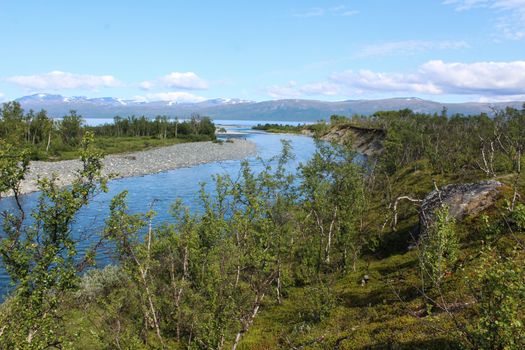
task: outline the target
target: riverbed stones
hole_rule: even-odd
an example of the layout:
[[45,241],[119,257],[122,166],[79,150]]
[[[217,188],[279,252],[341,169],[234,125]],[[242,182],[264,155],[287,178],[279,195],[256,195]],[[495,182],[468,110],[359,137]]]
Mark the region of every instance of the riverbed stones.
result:
[[[247,140],[233,139],[232,142],[223,143],[203,142],[184,143],[138,152],[110,155],[104,158],[103,162],[104,166],[103,173],[112,174],[119,178],[145,175],[157,173],[177,168],[193,166],[206,163],[229,160],[243,159],[247,157],[256,155],[257,150],[255,144]],[[37,179],[56,175],[59,186],[66,186],[72,183],[76,172],[80,167],[80,160],[67,160],[55,162],[34,161],[30,163],[29,170],[25,180],[21,183],[21,193],[28,193],[37,191]]]

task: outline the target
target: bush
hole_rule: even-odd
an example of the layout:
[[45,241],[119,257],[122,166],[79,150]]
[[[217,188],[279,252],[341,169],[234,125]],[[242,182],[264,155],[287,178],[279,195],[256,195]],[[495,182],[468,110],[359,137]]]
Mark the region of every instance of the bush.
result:
[[525,230],[525,205],[521,203],[517,205],[512,214],[512,219],[519,230]]
[[476,305],[478,316],[476,321],[471,327],[472,338],[474,347],[478,349],[525,349],[525,332],[523,332],[525,323],[525,315],[522,308],[525,303],[525,269],[523,265],[523,258],[518,251],[508,257],[502,257],[498,252],[488,249],[482,253],[482,259],[471,284],[478,286],[474,294],[477,301]]
[[300,318],[300,322],[306,324],[315,324],[327,319],[336,304],[334,296],[328,287],[321,285],[316,285],[314,286],[306,287],[304,290],[304,295],[302,307],[298,312]]
[[94,300],[98,298],[108,296],[111,292],[113,290],[123,286],[126,282],[126,276],[119,267],[113,265],[109,265],[102,269],[94,269],[89,271],[82,277],[79,289],[77,293],[78,298],[86,300]]
[[436,286],[440,284],[442,279],[447,271],[456,262],[459,249],[459,245],[455,230],[455,223],[453,219],[449,217],[448,208],[444,207],[436,211],[434,224],[431,230],[423,238],[421,243],[420,260],[420,265],[424,276],[430,280],[432,284]]

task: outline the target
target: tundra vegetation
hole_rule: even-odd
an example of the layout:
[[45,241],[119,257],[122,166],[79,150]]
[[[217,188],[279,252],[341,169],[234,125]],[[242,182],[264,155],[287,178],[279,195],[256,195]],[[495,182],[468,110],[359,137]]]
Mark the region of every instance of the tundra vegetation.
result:
[[26,149],[31,160],[55,160],[80,158],[79,146],[85,133],[90,132],[95,135],[94,145],[106,154],[136,151],[154,147],[164,146],[182,142],[201,141],[215,141],[215,126],[209,118],[194,114],[188,121],[181,121],[163,116],[158,116],[154,119],[132,116],[125,118],[116,116],[113,123],[95,126],[86,126],[81,116],[74,111],[60,119],[51,118],[44,109],[36,113],[32,110],[25,112],[18,102],[9,102],[3,104],[0,114],[0,139]]
[[[330,122],[314,126],[318,139],[335,127],[339,130],[349,127],[384,131],[383,149],[365,161],[352,149],[352,138],[329,143],[318,140],[315,155],[294,175],[286,170],[294,151],[284,141],[281,156],[263,162],[263,170],[255,173],[245,161],[238,178],[215,176],[215,193],[209,193],[204,185],[200,194],[202,211],[192,213],[179,202],[173,204],[171,221],[158,224],[152,209],[140,214],[128,213],[125,191],[114,198],[99,242],[84,256],[78,256],[70,225],[79,211],[97,192],[106,190],[106,178],[101,177],[101,155],[91,132],[85,132],[80,153],[84,165],[72,187],[57,189],[52,179],[42,180],[39,205],[29,214],[20,205],[17,212],[4,213],[0,257],[13,282],[13,290],[0,307],[0,347],[7,349],[226,349],[256,349],[279,348],[305,349],[414,348],[521,349],[525,347],[523,304],[525,300],[525,207],[522,196],[525,185],[522,170],[525,141],[525,109],[498,111],[495,116],[425,115],[406,110],[375,113],[372,117],[332,117]],[[503,183],[498,199],[485,211],[456,220],[443,205],[425,234],[418,237],[419,201],[432,190],[451,183],[473,182],[484,179],[496,179]],[[0,193],[11,189],[18,204],[18,185],[27,169],[29,152],[15,146],[9,138],[3,140],[0,152]],[[118,264],[80,273],[93,264],[98,246],[107,243],[113,245]]]

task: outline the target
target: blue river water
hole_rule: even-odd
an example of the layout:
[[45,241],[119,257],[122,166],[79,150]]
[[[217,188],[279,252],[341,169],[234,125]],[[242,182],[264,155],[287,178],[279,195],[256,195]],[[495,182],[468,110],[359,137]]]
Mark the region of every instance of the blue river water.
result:
[[[170,220],[169,208],[179,198],[193,210],[198,210],[200,206],[198,195],[201,183],[205,182],[207,191],[213,191],[213,175],[222,174],[228,174],[233,177],[239,174],[241,161],[237,160],[230,161],[214,162],[186,168],[180,168],[156,174],[118,179],[109,182],[109,192],[100,194],[86,207],[81,210],[78,214],[72,228],[74,237],[79,240],[78,249],[80,255],[87,250],[98,238],[108,214],[110,201],[117,194],[124,190],[128,191],[127,202],[131,213],[145,212],[152,208],[157,213],[152,224],[159,225]],[[306,136],[285,134],[273,134],[251,130],[251,126],[265,122],[257,121],[228,121],[220,120],[217,124],[225,125],[227,130],[240,134],[231,137],[244,137],[257,145],[257,157],[248,158],[249,163],[255,171],[262,168],[257,158],[267,160],[279,154],[282,148],[281,139],[290,140],[296,159],[289,163],[289,171],[296,172],[300,163],[305,163],[314,153],[315,145],[312,139]],[[9,278],[4,269],[0,265],[0,302],[9,289]],[[38,192],[22,196],[22,204],[27,212],[37,204]],[[111,247],[107,247],[99,252],[97,258],[97,265],[102,266],[111,262]],[[14,203],[11,198],[0,200],[0,211],[13,210]],[[97,122],[112,122],[108,120],[97,120]]]

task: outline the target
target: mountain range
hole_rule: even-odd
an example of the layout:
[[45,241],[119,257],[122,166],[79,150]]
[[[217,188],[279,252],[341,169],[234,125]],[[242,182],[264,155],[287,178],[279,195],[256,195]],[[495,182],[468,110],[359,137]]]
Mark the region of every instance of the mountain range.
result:
[[442,103],[413,97],[370,100],[350,100],[333,102],[301,99],[292,99],[274,100],[259,102],[237,99],[224,99],[220,98],[191,103],[181,103],[161,101],[145,101],[125,100],[111,97],[89,98],[81,96],[67,97],[55,94],[46,94],[42,93],[26,96],[16,99],[26,110],[32,109],[36,110],[45,109],[50,116],[57,117],[63,116],[71,110],[75,110],[85,118],[111,118],[115,116],[144,115],[150,117],[161,115],[184,118],[196,113],[216,119],[301,121],[315,121],[328,118],[331,114],[336,114],[349,116],[355,114],[370,115],[377,111],[390,110],[397,110],[408,108],[416,112],[431,113],[440,113],[445,107],[449,115],[457,113],[468,115],[482,113],[493,114],[494,110],[503,109],[507,107],[521,108],[525,102],[519,101],[487,103],[474,102],[458,103]]

